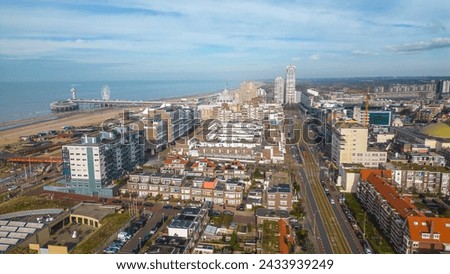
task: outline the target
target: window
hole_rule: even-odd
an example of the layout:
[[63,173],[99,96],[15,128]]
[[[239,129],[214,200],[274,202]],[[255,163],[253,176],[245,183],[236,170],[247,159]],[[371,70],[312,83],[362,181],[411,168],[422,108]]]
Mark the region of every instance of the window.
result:
[[422,233],[422,238],[425,239],[429,239],[430,238],[430,234],[428,233]]
[[268,205],[270,206],[274,206],[275,205],[275,201],[268,201]]
[[439,240],[440,236],[440,234],[433,234],[433,239],[438,240]]
[[280,205],[284,205],[283,206],[287,205],[287,201],[280,201]]

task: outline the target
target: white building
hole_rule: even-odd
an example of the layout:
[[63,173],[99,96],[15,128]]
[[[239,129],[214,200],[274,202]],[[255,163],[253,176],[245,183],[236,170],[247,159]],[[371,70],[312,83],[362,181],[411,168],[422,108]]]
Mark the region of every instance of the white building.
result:
[[342,121],[335,124],[332,135],[332,145],[331,158],[336,164],[338,166],[344,163],[360,163],[367,167],[378,167],[380,163],[385,163],[387,159],[387,152],[378,150],[368,150],[368,129],[353,120],[349,121]]
[[279,77],[275,78],[274,85],[274,101],[276,104],[280,104],[280,105],[284,103],[284,80],[281,76],[277,76]]
[[63,174],[65,178],[65,192],[73,193],[92,196],[113,197],[112,180],[119,178],[127,171],[132,170],[143,158],[143,150],[139,140],[139,135],[137,131],[131,131],[121,128],[122,133],[105,132],[101,132],[96,136],[84,136],[80,144],[66,145],[62,147],[63,169]]
[[296,67],[292,65],[288,65],[290,66],[287,66],[286,78],[286,82],[285,91],[286,89],[285,96],[285,103],[288,104],[294,104],[298,102],[297,100],[296,83]]

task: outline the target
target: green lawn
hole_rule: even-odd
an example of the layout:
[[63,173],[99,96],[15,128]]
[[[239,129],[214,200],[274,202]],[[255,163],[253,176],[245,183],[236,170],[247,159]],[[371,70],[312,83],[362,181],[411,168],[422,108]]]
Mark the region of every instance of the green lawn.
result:
[[75,203],[71,201],[67,201],[51,200],[45,197],[27,196],[23,196],[4,202],[0,204],[0,214],[4,214],[14,212],[28,210],[44,209],[49,208],[60,208],[64,209],[75,205]]
[[375,219],[368,214],[365,218],[364,213],[365,212],[356,198],[356,196],[352,194],[346,194],[345,197],[347,206],[352,213],[361,229],[365,229],[365,235],[370,244],[376,253],[381,254],[394,254],[394,251],[387,240],[385,239],[377,228]]

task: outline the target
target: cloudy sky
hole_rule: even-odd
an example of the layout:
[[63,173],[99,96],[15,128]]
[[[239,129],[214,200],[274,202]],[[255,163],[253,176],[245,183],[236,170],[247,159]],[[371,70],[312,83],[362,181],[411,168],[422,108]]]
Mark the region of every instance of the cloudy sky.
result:
[[271,79],[285,74],[286,64],[296,64],[298,78],[325,77],[397,76],[450,76],[450,5],[448,0],[320,0],[217,1],[196,0],[184,1],[116,0],[62,1],[42,0],[38,1],[2,0],[0,4],[0,81],[23,80],[166,80],[174,79],[219,80]]

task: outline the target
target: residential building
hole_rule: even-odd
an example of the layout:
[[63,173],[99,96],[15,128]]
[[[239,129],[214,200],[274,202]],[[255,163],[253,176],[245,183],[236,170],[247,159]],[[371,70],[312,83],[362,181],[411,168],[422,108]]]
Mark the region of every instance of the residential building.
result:
[[131,130],[126,127],[121,128],[117,128],[115,132],[101,132],[93,136],[89,136],[85,135],[81,140],[80,144],[65,145],[62,147],[63,169],[63,174],[64,178],[62,182],[65,186],[60,189],[49,186],[46,190],[51,190],[60,191],[84,195],[104,197],[111,197],[115,195],[116,190],[112,180],[121,178],[126,172],[134,169],[143,159],[143,150],[140,140],[138,131]]
[[415,152],[410,152],[407,158],[408,158],[410,163],[421,165],[434,166],[443,167],[447,164],[446,163],[445,157],[434,152],[423,153]]
[[381,163],[385,163],[387,159],[387,153],[388,152],[372,148],[368,149],[368,129],[354,120],[347,121],[342,121],[338,122],[334,125],[332,135],[331,158],[336,164],[338,166],[344,163],[360,163],[367,167],[377,168]]
[[290,66],[287,66],[286,75],[285,96],[285,104],[294,104],[298,102],[297,100],[296,83],[296,67],[292,65],[288,65]]
[[284,103],[284,79],[280,76],[279,76],[275,78],[274,85],[274,103],[279,104],[281,104],[280,105]]
[[363,180],[358,183],[356,195],[361,204],[369,214],[371,214],[377,222],[383,233],[392,244],[397,253],[403,253],[405,250],[405,243],[403,239],[405,232],[406,221],[408,216],[423,216],[423,214],[417,209],[409,198],[404,196],[401,196],[382,174],[371,173],[366,180]]
[[183,209],[182,212],[174,217],[167,227],[168,231],[168,236],[185,238],[189,240],[189,241],[185,247],[189,250],[194,247],[195,243],[200,237],[201,233],[204,229],[208,221],[208,214],[209,208],[205,203],[203,206],[199,207],[189,206]]
[[450,170],[446,168],[431,166],[425,166],[417,164],[407,164],[390,162],[390,163],[383,164],[384,168],[392,171],[392,184],[403,193],[423,193],[449,195],[450,191]]
[[217,164],[213,161],[207,158],[203,158],[195,161],[191,166],[191,171],[194,173],[201,173],[201,176],[207,176],[211,177],[215,176]]
[[189,162],[188,159],[179,155],[172,155],[172,156],[165,157],[167,158],[163,161],[163,166],[161,170],[161,172],[166,173],[180,174],[184,174],[185,171]]
[[436,253],[443,253],[450,254],[450,218],[441,218],[418,216],[409,216],[407,219],[407,229],[404,238],[404,249],[402,253],[411,254],[419,253],[423,254]]
[[174,144],[174,141],[183,136],[187,135],[189,131],[193,130],[194,126],[198,120],[198,114],[195,108],[168,105],[164,105],[156,108],[146,108],[142,113],[142,120],[144,124],[144,128],[146,133],[146,138],[149,144],[148,149],[152,149],[152,152],[157,152],[170,144]]
[[183,175],[155,173],[151,174],[147,173],[131,173],[127,185],[127,190],[131,195],[135,195],[142,198],[149,197],[160,197],[164,200],[172,199],[186,201],[209,202],[214,202],[215,204],[235,207],[237,205],[241,204],[242,202],[245,185],[243,181],[238,179],[230,179],[219,182],[218,177],[199,177],[187,178]]
[[292,208],[292,192],[291,188],[289,184],[279,184],[271,187],[267,189],[265,195],[266,197],[265,206],[267,209],[278,210],[286,210],[290,211]]

